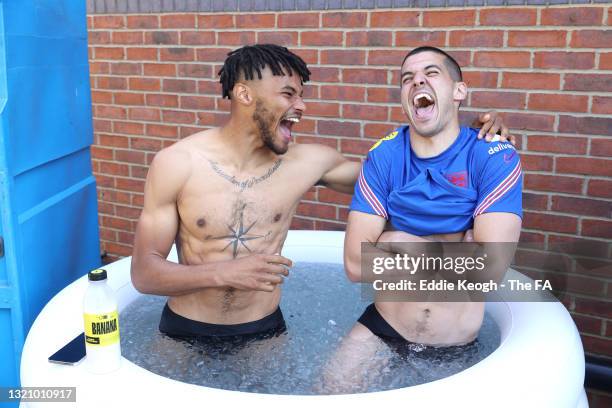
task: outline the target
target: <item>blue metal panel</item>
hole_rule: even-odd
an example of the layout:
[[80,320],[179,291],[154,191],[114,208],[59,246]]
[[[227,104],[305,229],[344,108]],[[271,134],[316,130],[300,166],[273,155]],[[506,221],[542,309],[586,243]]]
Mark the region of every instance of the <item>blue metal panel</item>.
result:
[[47,301],[69,282],[100,264],[95,181],[92,175],[89,147],[93,143],[87,48],[85,2],[69,0],[0,0],[0,233],[5,243],[5,255],[0,261],[0,385],[19,385],[18,370],[22,346],[29,327]]

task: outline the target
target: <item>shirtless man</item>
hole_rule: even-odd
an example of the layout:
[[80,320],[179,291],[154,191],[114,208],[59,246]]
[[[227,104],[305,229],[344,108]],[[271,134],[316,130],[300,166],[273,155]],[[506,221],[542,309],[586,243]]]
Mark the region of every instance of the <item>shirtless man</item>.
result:
[[[224,126],[196,133],[159,152],[151,163],[145,187],[145,203],[136,231],[131,270],[133,284],[139,292],[169,296],[160,321],[160,331],[173,336],[230,336],[283,331],[284,322],[279,306],[283,277],[287,275],[292,261],[280,255],[292,219],[302,195],[315,185],[324,185],[338,191],[351,193],[359,172],[359,164],[348,160],[332,148],[314,144],[290,144],[292,126],[300,120],[306,108],[302,96],[303,83],[309,80],[309,72],[303,60],[283,47],[272,45],[243,46],[229,54],[220,73],[224,96],[231,100],[231,117]],[[494,112],[489,112],[489,121],[484,127],[494,133],[502,126]],[[179,264],[168,262],[166,258],[174,241],[177,245]]]
[[[473,240],[478,243],[518,242],[521,226],[521,194],[522,182],[520,160],[512,144],[495,142],[489,145],[475,138],[476,130],[459,126],[459,104],[467,97],[467,85],[463,82],[460,67],[448,54],[434,47],[421,47],[409,52],[401,67],[401,100],[409,125],[399,128],[373,146],[364,164],[351,205],[345,239],[344,258],[347,275],[352,281],[359,282],[368,274],[361,272],[361,242],[390,243],[465,240],[465,232],[473,228]],[[474,341],[483,322],[484,304],[480,302],[402,302],[376,301],[367,308],[350,333],[338,357],[343,365],[341,369],[334,369],[336,374],[360,371],[359,362],[367,364],[370,355],[368,343],[373,346],[384,343],[402,354],[411,350],[423,351],[423,347],[463,346]],[[504,265],[497,269],[504,273],[512,259],[512,253],[502,253]],[[393,226],[394,231],[384,231],[388,222]]]

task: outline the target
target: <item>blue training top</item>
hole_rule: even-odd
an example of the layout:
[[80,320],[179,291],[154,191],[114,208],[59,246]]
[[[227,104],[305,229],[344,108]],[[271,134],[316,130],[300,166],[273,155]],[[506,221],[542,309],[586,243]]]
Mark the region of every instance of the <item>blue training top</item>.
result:
[[389,220],[396,229],[420,236],[435,234],[461,232],[473,227],[473,219],[478,215],[489,212],[510,212],[522,217],[522,176],[520,159],[516,150],[510,143],[492,142],[477,139],[478,130],[462,126],[457,138],[451,146],[437,156],[425,159],[417,157],[411,148],[409,126],[403,126],[376,142],[368,153],[356,185],[350,209],[383,217]]

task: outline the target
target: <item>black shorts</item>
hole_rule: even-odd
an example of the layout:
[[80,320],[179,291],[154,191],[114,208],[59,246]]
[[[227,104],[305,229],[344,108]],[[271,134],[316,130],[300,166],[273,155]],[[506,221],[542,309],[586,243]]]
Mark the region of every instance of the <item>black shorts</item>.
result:
[[163,310],[159,326],[159,330],[168,336],[182,338],[200,338],[204,339],[211,338],[242,338],[247,339],[256,338],[260,338],[279,335],[286,331],[286,325],[280,308],[278,308],[271,314],[255,321],[237,324],[214,324],[191,320],[176,313],[166,304]]
[[478,348],[477,339],[467,344],[458,346],[434,347],[412,342],[405,339],[382,317],[376,308],[373,302],[365,310],[357,321],[362,324],[389,346],[394,352],[403,357],[416,357],[428,359],[444,356],[444,360],[451,360],[459,356],[465,356],[466,353],[473,354],[478,353]]

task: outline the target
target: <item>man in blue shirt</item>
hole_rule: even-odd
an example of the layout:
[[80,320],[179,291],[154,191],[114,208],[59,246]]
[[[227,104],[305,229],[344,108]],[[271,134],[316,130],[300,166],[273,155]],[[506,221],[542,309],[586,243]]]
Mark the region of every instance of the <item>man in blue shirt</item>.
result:
[[[518,154],[510,143],[500,142],[486,143],[476,137],[477,130],[459,126],[459,104],[467,97],[467,86],[462,79],[461,69],[453,58],[440,49],[421,46],[408,54],[401,67],[401,103],[409,125],[398,128],[372,146],[363,165],[355,190],[347,225],[344,254],[345,268],[349,279],[356,282],[362,281],[361,260],[361,243],[451,241],[465,241],[467,231],[473,229],[473,240],[477,242],[517,242],[520,234],[522,211],[521,201],[522,179],[521,166]],[[363,362],[368,358],[363,346],[368,343],[398,341],[407,345],[419,345],[414,350],[434,347],[467,345],[475,340],[483,320],[484,304],[479,302],[377,302],[368,307],[348,336],[348,341],[359,343],[359,357]],[[354,359],[345,364],[355,365],[359,362]],[[394,230],[384,231],[388,223]]]

